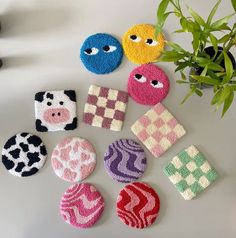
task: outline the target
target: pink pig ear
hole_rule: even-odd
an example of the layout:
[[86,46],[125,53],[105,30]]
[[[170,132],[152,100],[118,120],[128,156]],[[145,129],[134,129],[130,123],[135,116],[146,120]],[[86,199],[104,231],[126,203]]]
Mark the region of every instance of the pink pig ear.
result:
[[[162,101],[167,95],[169,91],[169,81],[167,76],[164,71],[160,68],[153,64],[145,64],[147,65],[142,65],[134,69],[130,74],[128,82],[128,91],[129,95],[133,98],[133,100],[140,104],[147,105],[154,105]],[[140,82],[140,84],[139,84],[135,82]],[[144,82],[148,82],[149,83],[144,83]]]

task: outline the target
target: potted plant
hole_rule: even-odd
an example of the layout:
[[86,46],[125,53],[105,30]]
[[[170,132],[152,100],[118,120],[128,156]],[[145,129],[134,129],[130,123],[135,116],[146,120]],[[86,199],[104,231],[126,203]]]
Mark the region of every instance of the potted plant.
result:
[[[228,23],[230,18],[236,15],[236,0],[231,0],[233,8],[232,13],[218,20],[213,20],[215,14],[222,0],[218,0],[206,20],[197,13],[194,10],[187,6],[188,16],[184,15],[183,10],[179,0],[162,0],[159,5],[157,13],[156,35],[163,31],[162,30],[167,19],[170,14],[174,14],[178,19],[181,27],[175,31],[175,33],[192,34],[192,51],[188,51],[181,46],[168,40],[167,43],[171,50],[165,50],[159,60],[163,62],[173,62],[176,66],[175,72],[179,71],[181,75],[181,80],[177,80],[177,83],[184,84],[188,84],[190,89],[188,93],[182,101],[183,104],[191,95],[195,94],[202,97],[205,88],[210,86],[214,92],[214,96],[212,99],[211,104],[216,106],[216,110],[223,104],[222,118],[232,103],[236,89],[236,63],[230,49],[236,45],[236,22],[231,28]],[[188,77],[188,72],[190,72]]]

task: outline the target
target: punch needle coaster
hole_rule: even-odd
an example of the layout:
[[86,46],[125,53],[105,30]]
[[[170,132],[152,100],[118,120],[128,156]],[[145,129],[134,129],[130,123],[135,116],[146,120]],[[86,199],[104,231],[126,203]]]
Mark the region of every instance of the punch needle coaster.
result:
[[74,90],[61,90],[57,91],[48,91],[40,92],[36,93],[35,98],[35,107],[36,127],[37,131],[43,132],[52,131],[59,131],[72,130],[77,128],[76,102],[76,95]]
[[175,186],[185,200],[190,200],[196,197],[200,193],[205,190],[208,186],[218,178],[217,172],[215,170],[208,162],[202,153],[199,152],[196,147],[193,145],[182,151],[170,161],[170,163],[166,165],[164,169],[164,173],[168,176],[170,180]]
[[105,167],[109,175],[116,181],[126,183],[134,181],[141,177],[145,171],[147,162],[144,151],[140,144],[133,140],[129,139],[120,139],[110,144],[104,156],[104,161]]
[[104,205],[104,200],[102,196],[98,190],[92,185],[88,183],[82,183],[80,184],[76,184],[69,187],[66,191],[62,197],[60,204],[60,212],[64,221],[69,224],[77,228],[88,228],[93,226],[100,218],[103,212],[105,204]]
[[77,137],[69,137],[69,138],[62,139],[54,149],[52,153],[52,159],[51,157],[52,166],[57,176],[61,177],[60,178],[69,182],[77,182],[82,180],[89,176],[93,171],[96,165],[96,154],[94,148],[90,142],[84,139]]
[[163,70],[155,65],[151,64],[147,64],[138,67],[133,70],[130,74],[128,81],[128,91],[130,96],[138,103],[145,105],[155,105],[163,100],[167,95],[169,91],[169,81],[167,76]]
[[90,125],[97,127],[106,128],[115,131],[121,131],[123,123],[125,117],[126,105],[128,101],[128,93],[118,90],[102,87],[97,86],[92,84],[89,89],[87,100],[84,110],[83,122]]
[[42,168],[46,160],[47,154],[46,148],[42,141],[38,136],[27,133],[19,133],[10,138],[5,144],[2,151],[2,161],[6,169],[13,175],[20,177],[25,177],[33,175],[38,172],[39,169]]
[[156,39],[155,36],[155,28],[153,25],[147,24],[141,24],[131,27],[124,35],[122,41],[122,43],[125,54],[130,61],[136,64],[145,64],[149,63],[156,62],[164,48],[165,43],[163,34],[159,34]]
[[134,182],[127,185],[120,191],[117,201],[116,209],[118,217],[120,218],[123,223],[131,227],[141,229],[145,228],[153,224],[157,218],[160,207],[160,201],[158,195],[152,187],[145,183],[138,182]]
[[178,123],[178,122],[170,112],[160,103],[157,104],[145,114],[142,116],[132,125],[131,130],[147,148],[153,155],[155,157],[160,157],[168,149],[174,144],[183,136],[187,133],[186,132],[182,125]]
[[118,68],[121,63],[123,56],[123,50],[121,45],[119,41],[111,35],[103,33],[98,33],[88,37],[84,42],[81,48],[80,52],[80,56],[81,60],[86,68],[90,71],[96,74],[106,74],[111,72]]

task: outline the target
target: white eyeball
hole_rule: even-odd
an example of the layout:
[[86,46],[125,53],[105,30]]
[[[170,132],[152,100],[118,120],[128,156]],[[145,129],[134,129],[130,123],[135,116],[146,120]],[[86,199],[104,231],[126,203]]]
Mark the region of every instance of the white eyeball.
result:
[[134,42],[140,42],[141,40],[141,38],[136,35],[131,35],[129,36],[130,40],[132,40]]
[[135,80],[139,82],[143,83],[147,81],[146,77],[142,76],[144,75],[139,74],[135,74],[134,77]]
[[106,53],[114,52],[117,48],[116,46],[106,45],[103,47],[103,51]]
[[159,43],[158,42],[152,39],[147,39],[145,43],[150,46],[155,46]]
[[157,80],[152,80],[150,83],[152,87],[157,88],[163,88],[164,84],[163,86],[163,83],[162,83]]
[[90,55],[95,55],[100,51],[98,49],[93,47],[94,48],[88,48],[85,50],[84,51],[85,54]]

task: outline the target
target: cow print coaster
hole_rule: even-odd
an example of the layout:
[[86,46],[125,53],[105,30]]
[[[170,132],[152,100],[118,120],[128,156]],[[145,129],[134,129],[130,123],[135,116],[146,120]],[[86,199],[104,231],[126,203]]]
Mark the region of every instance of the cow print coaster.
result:
[[76,102],[76,94],[74,90],[61,90],[57,91],[50,91],[40,92],[36,93],[35,98],[35,107],[36,127],[37,131],[43,132],[52,131],[57,131],[72,130],[77,128]]
[[96,153],[94,148],[90,142],[84,139],[77,137],[70,137],[64,139],[60,141],[54,149],[52,154],[51,163],[52,161],[52,166],[57,176],[69,182],[77,182],[82,180],[89,176],[93,171],[96,165]]
[[10,138],[5,144],[2,153],[2,161],[6,169],[13,175],[20,177],[25,177],[33,175],[38,172],[39,169],[42,168],[46,160],[47,154],[46,148],[41,139],[37,136],[27,133],[19,133]]

